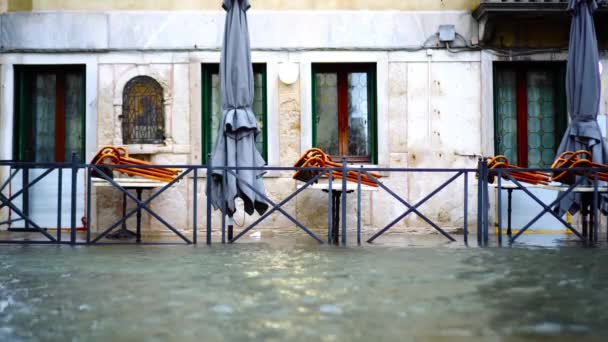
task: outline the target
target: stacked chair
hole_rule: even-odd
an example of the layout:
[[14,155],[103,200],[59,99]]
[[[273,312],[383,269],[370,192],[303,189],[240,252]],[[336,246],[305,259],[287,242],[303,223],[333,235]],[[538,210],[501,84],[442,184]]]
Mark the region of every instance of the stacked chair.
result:
[[[304,153],[294,165],[294,167],[308,167],[331,168],[340,168],[340,170],[332,170],[332,177],[336,179],[342,179],[344,176],[341,169],[342,168],[342,164],[333,161],[330,156],[325,153],[320,149],[316,148],[311,148]],[[320,170],[297,170],[293,176],[294,179],[306,182],[313,178],[320,173],[324,171]],[[361,184],[376,187],[378,186],[375,180],[369,177],[365,174],[361,172]],[[354,171],[348,171],[345,177],[347,181],[354,182],[358,182],[358,172]],[[368,172],[373,178],[381,178],[380,174],[373,172]]]
[[[92,160],[90,164],[103,165],[127,165],[131,166],[136,165],[153,165],[155,164],[138,159],[130,157],[126,148],[117,146],[102,146],[98,151]],[[116,171],[129,176],[139,176],[144,178],[166,182],[169,182],[176,178],[179,172],[179,169],[163,168],[154,168],[148,167],[142,168],[130,167],[126,168],[114,167],[112,168],[104,167],[99,168],[108,176],[112,177],[112,171]],[[99,177],[98,173],[93,173],[92,177]]]
[[[513,178],[519,181],[531,184],[540,184],[547,185],[551,180],[550,176],[544,173],[536,171],[514,171],[516,170],[508,172]],[[498,155],[488,160],[489,176],[488,182],[493,183],[497,173],[496,171],[491,171],[500,168],[516,169],[520,169],[522,168],[515,165],[510,165],[508,159],[503,155]],[[509,180],[505,171],[501,174],[503,178]]]
[[[593,180],[596,174],[579,169],[594,169],[592,168],[608,169],[608,165],[592,162],[592,156],[590,152],[585,150],[580,150],[575,152],[569,151],[563,152],[554,162],[551,167],[557,169],[572,169],[574,170],[557,171],[553,173],[552,180],[566,184],[574,184],[575,180],[575,176],[586,176]],[[604,171],[605,172],[598,172],[598,179],[602,181],[608,181],[608,172]]]

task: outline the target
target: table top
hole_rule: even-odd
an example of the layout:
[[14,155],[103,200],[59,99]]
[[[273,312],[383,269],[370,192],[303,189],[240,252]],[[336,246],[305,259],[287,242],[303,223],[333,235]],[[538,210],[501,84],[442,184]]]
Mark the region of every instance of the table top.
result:
[[[310,185],[307,189],[329,191],[329,184],[325,182],[321,183],[317,183]],[[343,191],[342,187],[342,183],[341,179],[336,181],[332,182],[332,191],[338,191],[342,192]],[[357,191],[357,183],[347,182],[346,185],[346,191]],[[361,185],[361,191],[378,191],[378,187],[374,187],[362,184]],[[297,189],[301,188],[306,184],[302,183],[297,185]]]
[[[528,184],[522,182],[521,184],[526,188],[532,188],[549,190],[558,191],[565,191],[570,187],[561,183],[553,182],[547,185],[537,184]],[[507,190],[512,189],[516,190],[521,188],[517,185],[511,182],[503,181],[501,184],[501,188]],[[571,191],[576,192],[594,192],[594,186],[577,186]],[[608,192],[608,187],[604,186],[598,186],[598,192]],[[497,182],[490,184],[491,187],[497,188],[498,186]]]
[[[150,179],[140,178],[134,178],[130,177],[128,178],[115,178],[113,179],[116,183],[125,188],[154,188],[163,187],[169,183]],[[114,185],[104,179],[93,177],[91,183],[92,186],[101,187],[114,187]]]

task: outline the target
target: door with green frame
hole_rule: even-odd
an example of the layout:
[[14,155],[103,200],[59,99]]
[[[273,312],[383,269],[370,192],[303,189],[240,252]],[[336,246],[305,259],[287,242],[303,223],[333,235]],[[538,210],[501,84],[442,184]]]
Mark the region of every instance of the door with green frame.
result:
[[[565,88],[565,63],[550,62],[524,63],[515,62],[513,63],[495,63],[494,68],[494,108],[495,130],[495,153],[505,155],[511,163],[522,167],[541,168],[549,168],[554,160],[557,148],[561,140],[567,124]],[[522,228],[542,211],[542,207],[523,192],[512,192],[512,212],[517,214],[512,216],[512,226],[515,231]],[[531,226],[529,232],[534,233],[548,232],[559,233],[565,229],[562,224],[547,212]],[[555,199],[555,192],[543,189],[530,189],[531,192],[547,205]],[[501,214],[503,222],[507,221],[507,209],[504,205]],[[508,202],[508,192],[501,192],[503,203]]]
[[494,68],[495,74],[494,82],[495,126],[495,148],[496,154],[501,154],[506,156],[512,164],[524,167],[550,167],[554,159],[556,151],[565,130],[567,124],[565,88],[565,63],[497,63]]
[[[202,150],[203,154],[202,159],[203,164],[207,162],[208,154],[212,152],[218,132],[219,124],[221,120],[222,110],[220,91],[219,64],[202,64]],[[268,151],[267,142],[267,83],[266,64],[253,63],[254,89],[254,99],[252,109],[257,119],[261,132],[256,139],[256,147],[266,162],[267,160]]]
[[[72,155],[80,162],[84,162],[85,150],[85,65],[20,65],[14,67],[15,78],[13,159],[19,161],[41,163],[55,162],[59,163],[72,161]],[[60,190],[59,185],[59,172],[55,170],[24,192],[15,203],[39,226],[47,228],[66,228],[70,226],[70,217],[71,169],[62,169]],[[20,173],[11,184],[11,192],[18,192],[26,184],[34,180],[47,170],[43,167],[33,167],[16,170]],[[77,217],[84,217],[84,171],[80,170],[77,175]],[[30,228],[26,222],[20,220],[10,226],[14,229]],[[58,198],[61,198],[61,211],[58,216]]]
[[377,163],[376,120],[377,105],[376,74],[376,63],[313,63],[312,68],[312,136],[312,146],[320,148],[337,160],[346,157],[349,162],[358,163]]

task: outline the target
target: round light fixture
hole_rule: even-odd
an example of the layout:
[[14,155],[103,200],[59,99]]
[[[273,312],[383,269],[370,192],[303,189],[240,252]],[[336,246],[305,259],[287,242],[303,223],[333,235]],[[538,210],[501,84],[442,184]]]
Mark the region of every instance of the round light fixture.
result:
[[295,63],[288,62],[284,63],[279,63],[279,78],[281,82],[285,84],[290,85],[294,83],[298,80],[299,72],[299,65]]
[[601,62],[599,62],[599,74],[602,75],[603,70],[603,66]]

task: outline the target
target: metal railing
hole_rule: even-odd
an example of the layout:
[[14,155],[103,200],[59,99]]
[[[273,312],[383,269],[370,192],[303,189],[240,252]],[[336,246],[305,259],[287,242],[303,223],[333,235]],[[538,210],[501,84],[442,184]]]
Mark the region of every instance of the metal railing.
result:
[[[453,204],[462,208],[462,241],[468,245],[469,233],[469,190],[471,174],[477,178],[477,241],[480,246],[487,246],[489,238],[489,176],[491,172],[498,180],[497,188],[500,194],[503,184],[503,177],[509,180],[541,206],[542,211],[516,234],[509,237],[509,243],[513,243],[543,215],[550,214],[582,240],[586,241],[586,234],[580,232],[553,211],[552,207],[563,198],[573,192],[585,181],[593,186],[591,212],[593,216],[593,230],[590,230],[589,241],[597,242],[600,197],[598,173],[608,170],[593,169],[579,170],[592,178],[582,176],[573,184],[564,189],[553,202],[547,205],[509,173],[512,169],[488,170],[486,159],[480,159],[476,168],[393,168],[350,166],[343,159],[341,167],[226,167],[207,165],[102,165],[105,169],[137,167],[164,167],[181,169],[180,174],[172,181],[152,190],[148,198],[143,200],[130,193],[128,189],[106,174],[100,165],[80,164],[74,159],[71,163],[29,163],[9,161],[0,161],[0,167],[9,168],[10,172],[0,187],[0,209],[9,209],[16,217],[9,216],[0,226],[22,220],[30,227],[32,232],[39,233],[45,240],[2,240],[1,243],[57,243],[80,244],[106,244],[105,237],[135,215],[141,218],[141,212],[145,212],[178,238],[181,243],[198,244],[198,187],[199,177],[204,171],[208,175],[218,172],[238,178],[240,186],[246,186],[269,204],[269,209],[229,240],[226,235],[226,217],[221,214],[221,243],[234,243],[273,214],[280,213],[303,232],[319,243],[336,241],[336,236],[341,236],[340,243],[347,245],[348,228],[356,227],[356,244],[362,244],[362,175],[377,183],[379,192],[405,208],[399,214],[373,233],[366,241],[372,243],[410,215],[415,215],[422,221],[450,241],[456,241],[456,236],[449,233],[441,223],[424,214],[421,207],[440,194],[449,185],[462,181],[461,199],[450,198]],[[327,240],[321,237],[301,219],[285,210],[284,206],[321,179],[327,179]],[[54,236],[33,219],[28,211],[13,203],[30,192],[36,196],[35,185],[48,176],[57,169],[57,231]],[[93,237],[92,220],[92,172],[109,185],[131,200],[136,206],[106,227],[97,227],[97,234]],[[311,171],[317,173],[282,199],[272,199],[238,176],[238,170],[255,170],[289,172],[302,171]],[[151,208],[149,204],[192,175],[192,199],[185,201],[192,204],[191,227],[180,230],[159,213]],[[434,187],[426,185],[429,190],[418,199],[405,198],[394,189],[396,181],[386,182],[384,178],[375,178],[373,172],[388,172],[392,175],[404,174],[408,175],[419,174],[417,181],[427,185],[428,176],[442,174],[447,178]],[[87,222],[85,236],[79,240],[76,229],[77,185],[79,181],[76,176],[79,170],[86,173],[86,196],[84,209]],[[69,240],[63,239],[61,233],[63,209],[61,203],[64,195],[62,177],[65,170],[71,170]],[[26,173],[33,169],[44,169],[40,175],[23,183],[14,194],[5,194],[6,188],[20,172]],[[206,200],[205,243],[212,244],[213,226],[212,201]],[[336,172],[357,174],[355,194],[348,195],[346,178],[335,179]],[[356,196],[356,215],[347,215],[348,196]],[[501,214],[497,216],[498,243],[502,244],[503,234]],[[560,171],[573,169],[547,169],[529,168],[516,171]],[[500,214],[503,205],[501,196],[498,196],[497,207]],[[211,177],[207,176],[206,190],[210,188]],[[191,228],[191,235],[184,233]],[[335,185],[339,181],[341,186]]]
[[[602,213],[600,209],[600,201],[608,202],[608,198],[600,199],[600,185],[606,188],[604,183],[600,181],[598,174],[608,172],[608,168],[540,168],[496,169],[488,170],[487,159],[480,159],[478,163],[479,174],[478,189],[478,244],[483,245],[488,245],[489,225],[488,213],[490,208],[489,193],[489,174],[493,174],[497,180],[496,186],[498,193],[496,206],[498,213],[496,220],[498,245],[502,245],[503,240],[502,203],[503,178],[512,182],[518,190],[522,191],[531,199],[543,209],[527,223],[513,237],[508,229],[507,233],[509,245],[513,243],[544,215],[548,214],[552,216],[582,241],[592,243],[597,243],[599,234],[599,217]],[[577,174],[573,183],[564,185],[559,188],[559,192],[555,200],[547,204],[531,191],[528,186],[513,177],[513,171],[525,172],[529,171],[549,173],[556,173],[566,171]],[[585,186],[592,189],[581,207],[583,223],[583,232],[581,233],[562,217],[554,211],[555,206],[563,199]],[[587,234],[587,214],[591,214],[592,220],[590,229]],[[555,189],[555,185],[546,187]],[[606,189],[602,190],[606,194]]]
[[[499,4],[510,5],[508,4],[517,5],[521,5],[523,6],[528,5],[535,6],[550,5],[558,4],[564,8],[568,5],[568,0],[481,0],[479,4]],[[597,4],[604,7],[608,6],[608,0],[597,0]]]
[[569,1],[565,0],[481,0],[480,3],[530,3],[534,4],[545,3],[566,3]]
[[[239,181],[240,186],[248,187],[269,204],[269,209],[230,240],[226,239],[226,217],[222,215],[221,224],[221,243],[234,243],[274,213],[281,213],[298,228],[319,243],[325,242],[313,229],[283,208],[287,204],[312,185],[322,179],[327,179],[328,185],[327,191],[328,215],[327,241],[332,242],[332,236],[341,235],[342,245],[347,243],[347,226],[353,218],[347,215],[347,192],[346,179],[340,179],[341,186],[336,185],[335,172],[356,172],[358,180],[356,184],[356,215],[355,219],[357,243],[361,243],[362,214],[361,205],[361,178],[363,174],[378,183],[378,190],[383,190],[390,198],[406,207],[401,214],[376,232],[367,241],[371,243],[384,234],[409,215],[414,214],[431,227],[451,241],[457,240],[437,223],[421,212],[421,206],[458,179],[464,179],[463,198],[464,241],[468,242],[468,177],[476,169],[456,169],[366,168],[349,166],[344,159],[341,167],[273,167],[265,166],[261,168],[231,167],[218,167],[210,165],[102,165],[106,170],[116,168],[168,167],[182,170],[177,178],[158,189],[152,190],[148,198],[144,200],[139,199],[123,186],[106,174],[100,165],[81,164],[74,160],[70,163],[30,163],[10,161],[0,161],[0,167],[10,168],[10,173],[0,188],[0,208],[8,208],[17,218],[10,218],[1,224],[9,224],[18,220],[23,220],[33,227],[33,231],[42,234],[47,240],[34,240],[20,241],[13,239],[0,241],[4,243],[53,243],[90,244],[107,243],[104,238],[127,220],[143,211],[158,221],[185,244],[198,244],[197,228],[198,224],[198,176],[205,171],[209,175],[217,171],[236,177]],[[30,191],[35,197],[35,185],[54,171],[58,169],[57,192],[57,227],[61,227],[62,206],[61,201],[63,195],[62,172],[65,168],[72,170],[69,240],[62,240],[61,229],[57,229],[57,235],[53,236],[13,202]],[[91,213],[93,204],[91,200],[93,171],[105,182],[135,203],[135,207],[107,227],[97,227],[97,235],[93,236]],[[192,236],[187,236],[150,207],[150,203],[190,175],[192,176],[192,200],[187,202],[192,203]],[[274,200],[257,190],[254,186],[239,178],[238,170],[256,170],[285,172],[308,171],[316,172],[315,176],[282,199]],[[397,193],[382,178],[376,179],[371,172],[438,174],[449,174],[450,178],[418,201],[412,202]],[[78,240],[76,230],[76,188],[79,181],[75,176],[79,170],[86,173],[86,196],[85,205],[87,225],[84,239]],[[22,184],[22,188],[13,194],[3,195],[7,186],[19,172],[27,173],[30,169],[44,169],[43,173],[35,178]],[[206,243],[212,243],[213,219],[211,201],[206,201]],[[334,222],[335,214],[340,214],[341,222]],[[335,201],[336,193],[340,193],[340,204]],[[211,177],[207,177],[207,188],[209,188]]]
[[[58,178],[58,189],[57,193],[58,213],[62,210],[61,205],[63,192],[62,189],[62,182],[63,170],[67,169],[72,171],[71,183],[70,232],[70,242],[74,243],[76,240],[76,172],[81,166],[77,164],[74,154],[72,158],[72,163],[36,163],[5,161],[0,161],[0,167],[10,167],[10,172],[8,178],[0,186],[0,210],[7,207],[19,217],[13,220],[9,215],[7,220],[0,222],[0,226],[5,225],[20,221],[24,221],[29,229],[39,233],[47,239],[46,240],[38,241],[1,240],[0,243],[62,243],[61,229],[57,230],[56,237],[50,234],[33,220],[28,213],[13,203],[20,197],[25,197],[32,188],[38,183],[49,176],[52,171],[57,170]],[[25,175],[25,181],[20,190],[13,194],[6,195],[3,193],[20,171]],[[38,168],[46,169],[43,173],[30,181],[27,177],[29,170]],[[57,215],[57,225],[61,228],[61,215]]]
[[[323,176],[327,174],[328,182],[328,237],[326,241],[330,242],[335,233],[340,227],[336,227],[332,215],[336,203],[332,200],[334,192],[340,192],[341,208],[341,244],[347,244],[347,204],[346,177],[341,178],[341,187],[334,189],[334,179],[333,172],[338,171],[343,173],[356,172],[358,181],[356,193],[357,199],[356,231],[357,243],[361,244],[361,184],[361,176],[365,175],[377,183],[379,188],[385,191],[393,198],[407,208],[403,213],[375,233],[366,241],[371,243],[390,229],[410,214],[415,214],[439,233],[451,241],[456,241],[455,237],[448,233],[436,223],[417,209],[459,178],[464,178],[463,199],[463,225],[464,241],[468,242],[468,175],[475,172],[475,169],[433,168],[422,169],[404,168],[358,167],[349,167],[344,159],[341,167],[264,167],[263,169],[269,171],[315,171],[319,173],[279,203],[274,202],[242,179],[240,181],[270,204],[271,209],[242,231],[228,242],[234,242],[241,238],[245,233],[252,229],[272,213],[278,210],[301,229],[322,244],[322,240],[308,228],[285,211],[281,207]],[[373,176],[371,172],[409,173],[444,174],[454,174],[450,178],[414,204],[412,204],[394,191],[380,179]],[[208,174],[214,170],[224,171],[238,178],[235,170],[256,170],[260,168],[213,167],[209,165],[207,170]],[[222,242],[225,242],[224,222],[222,224]],[[207,227],[211,226],[211,215],[207,215]]]

